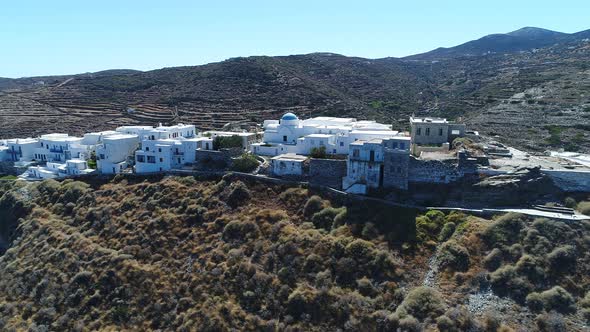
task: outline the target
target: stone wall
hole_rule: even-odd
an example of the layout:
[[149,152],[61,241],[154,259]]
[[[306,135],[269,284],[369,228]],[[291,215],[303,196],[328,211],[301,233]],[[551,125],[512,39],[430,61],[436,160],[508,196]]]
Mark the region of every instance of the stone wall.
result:
[[17,171],[15,167],[14,166],[14,162],[8,161],[0,161],[0,174],[4,174],[15,175],[17,174]]
[[383,181],[383,186],[389,188],[408,189],[409,155],[407,152],[401,153],[391,149],[385,149],[384,154]]
[[313,184],[327,186],[335,188],[341,188],[342,182],[342,178],[346,176],[347,168],[346,160],[320,159],[311,158],[309,161],[309,182]]
[[590,171],[561,170],[541,170],[541,172],[549,176],[553,181],[557,187],[566,192],[590,192]]
[[422,160],[410,157],[409,163],[408,180],[409,182],[424,183],[432,183],[434,184],[441,183],[445,184],[459,180],[464,176],[463,172],[457,168],[457,164],[455,160],[445,160],[441,161],[437,160]]

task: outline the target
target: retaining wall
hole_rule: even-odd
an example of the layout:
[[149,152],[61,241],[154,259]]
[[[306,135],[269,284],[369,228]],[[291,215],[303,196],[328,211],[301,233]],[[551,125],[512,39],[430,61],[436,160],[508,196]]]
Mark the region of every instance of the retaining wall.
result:
[[566,192],[590,192],[590,171],[561,170],[541,170],[541,172],[549,176],[553,181],[557,187]]
[[327,186],[340,189],[342,185],[342,178],[346,176],[347,168],[346,160],[320,159],[311,158],[309,161],[309,182],[313,184]]

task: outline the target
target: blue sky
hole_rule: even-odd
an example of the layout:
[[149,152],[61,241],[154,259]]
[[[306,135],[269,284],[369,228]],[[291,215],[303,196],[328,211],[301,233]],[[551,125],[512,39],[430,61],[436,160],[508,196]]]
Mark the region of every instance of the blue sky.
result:
[[281,0],[267,1],[247,0],[241,1],[123,0],[78,1],[42,0],[3,1],[0,8],[0,77],[16,77],[89,72],[117,68],[147,70],[173,66],[195,65],[224,60],[231,57],[257,55],[284,55],[317,52],[332,52],[346,55],[373,58],[392,56],[398,57],[427,51],[440,46],[451,46],[492,33],[512,31],[524,26],[536,26],[566,32],[573,32],[590,29],[590,0],[559,1],[499,0],[377,1]]

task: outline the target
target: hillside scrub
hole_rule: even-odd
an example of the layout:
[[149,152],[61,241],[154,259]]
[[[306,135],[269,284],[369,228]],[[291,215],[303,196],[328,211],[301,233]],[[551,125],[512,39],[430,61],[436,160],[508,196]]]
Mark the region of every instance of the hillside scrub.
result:
[[[505,216],[489,221],[459,213],[430,212],[423,214],[364,201],[346,201],[304,188],[266,184],[229,175],[219,179],[198,179],[191,177],[116,177],[111,182],[45,181],[33,184],[18,183],[0,184],[0,202],[6,210],[20,213],[12,226],[17,235],[0,260],[0,330],[8,330],[230,330],[325,330],[382,331],[397,330],[484,331],[487,326],[528,326],[515,317],[502,316],[499,322],[463,307],[468,296],[486,282],[486,267],[494,268],[488,277],[496,294],[520,299],[523,308],[536,306],[539,315],[556,310],[567,327],[577,311],[582,316],[589,312],[586,223],[566,224],[541,219],[535,221],[519,216]],[[432,288],[421,285],[427,266],[426,260],[438,250],[443,267]],[[574,254],[570,275],[556,270],[552,260]],[[550,324],[553,316],[539,316],[539,324]],[[518,222],[518,234],[506,220]]]

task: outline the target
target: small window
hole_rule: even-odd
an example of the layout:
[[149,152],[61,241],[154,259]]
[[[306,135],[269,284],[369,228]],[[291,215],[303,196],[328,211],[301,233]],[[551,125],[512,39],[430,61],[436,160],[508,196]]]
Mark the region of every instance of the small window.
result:
[[161,148],[158,148],[158,152],[162,152]]
[[353,157],[354,157],[358,158],[360,155],[360,150],[358,149],[353,149]]
[[441,128],[439,128],[439,136],[442,136],[443,134],[443,129]]
[[283,136],[283,142],[287,142],[287,136]]
[[421,135],[421,128],[417,128],[416,134],[419,136]]
[[430,134],[430,128],[426,128],[425,133],[426,136],[429,136]]
[[159,158],[159,161],[162,162],[163,162],[163,158]]
[[400,149],[405,149],[405,143],[401,142],[400,145]]
[[340,143],[340,147],[343,147],[344,146],[344,142],[341,141]]
[[145,151],[149,151],[149,147],[146,146],[145,150],[146,149]]

